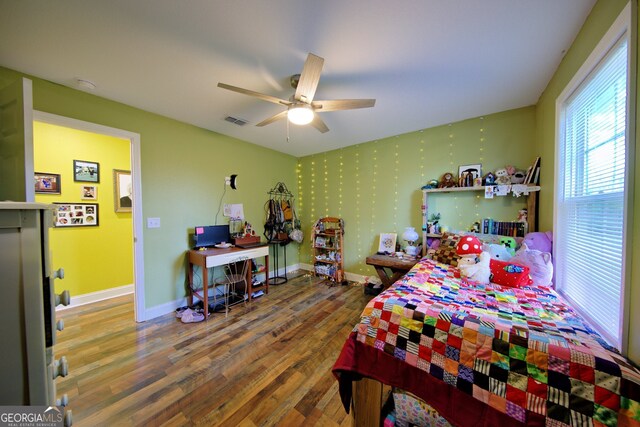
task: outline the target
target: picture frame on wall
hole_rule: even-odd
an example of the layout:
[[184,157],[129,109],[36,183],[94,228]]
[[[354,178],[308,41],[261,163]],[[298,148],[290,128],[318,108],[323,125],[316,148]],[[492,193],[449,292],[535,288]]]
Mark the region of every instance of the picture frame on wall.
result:
[[99,205],[96,203],[65,203],[57,202],[53,204],[56,206],[55,219],[55,227],[71,227],[94,226],[99,226]]
[[47,173],[39,172],[34,172],[35,188],[35,193],[42,194],[61,194],[61,178],[60,174]]
[[460,165],[458,175],[458,185],[461,187],[473,187],[476,179],[478,178],[482,178],[482,164],[471,164],[469,165]]
[[396,244],[397,234],[395,233],[380,233],[380,236],[378,252],[385,253],[394,253],[396,248]]
[[131,171],[125,170],[113,169],[114,197],[115,213],[132,212],[132,186]]
[[91,185],[84,185],[82,186],[81,187],[81,199],[88,200],[97,200],[97,186]]
[[74,182],[89,182],[100,183],[100,176],[99,163],[90,161],[78,160],[73,160]]

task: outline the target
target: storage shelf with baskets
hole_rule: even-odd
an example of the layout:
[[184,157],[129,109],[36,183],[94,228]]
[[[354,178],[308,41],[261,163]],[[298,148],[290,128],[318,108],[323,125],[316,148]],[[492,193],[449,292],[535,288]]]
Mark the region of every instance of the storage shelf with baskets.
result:
[[314,226],[312,240],[314,273],[316,276],[323,277],[333,282],[342,283],[344,278],[343,253],[343,235],[344,231],[342,219],[333,217],[325,217],[318,220]]

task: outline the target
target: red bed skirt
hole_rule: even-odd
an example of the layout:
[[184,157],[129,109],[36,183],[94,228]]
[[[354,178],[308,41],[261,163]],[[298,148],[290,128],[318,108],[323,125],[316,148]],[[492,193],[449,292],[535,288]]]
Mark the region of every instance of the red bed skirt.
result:
[[[356,340],[356,333],[352,332],[346,341],[340,354],[332,369],[334,374],[339,382],[339,389],[343,405],[348,414],[352,395],[352,381],[367,377],[381,382],[413,393],[435,409],[452,424],[462,426],[521,426],[522,424],[515,419],[466,393],[432,376],[426,372],[410,365],[384,352]],[[538,414],[527,411],[527,425],[536,426],[545,426],[545,418]]]

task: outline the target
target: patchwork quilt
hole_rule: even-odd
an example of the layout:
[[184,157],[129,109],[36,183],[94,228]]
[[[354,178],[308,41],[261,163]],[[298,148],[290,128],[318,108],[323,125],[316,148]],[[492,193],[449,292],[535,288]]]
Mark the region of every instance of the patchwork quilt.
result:
[[410,391],[438,410],[444,417],[458,425],[538,425],[557,426],[580,425],[640,426],[640,372],[590,328],[552,289],[545,287],[508,288],[493,284],[483,285],[454,277],[455,267],[423,259],[401,280],[369,302],[334,366],[334,373],[340,382],[340,392],[347,411],[351,395],[351,381],[365,376]]

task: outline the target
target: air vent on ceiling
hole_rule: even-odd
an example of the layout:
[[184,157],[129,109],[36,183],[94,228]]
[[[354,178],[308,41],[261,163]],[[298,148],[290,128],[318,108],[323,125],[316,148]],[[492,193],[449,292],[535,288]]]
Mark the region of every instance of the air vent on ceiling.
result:
[[248,121],[230,116],[226,116],[224,120],[228,122],[233,123],[239,126],[242,126],[248,123]]

